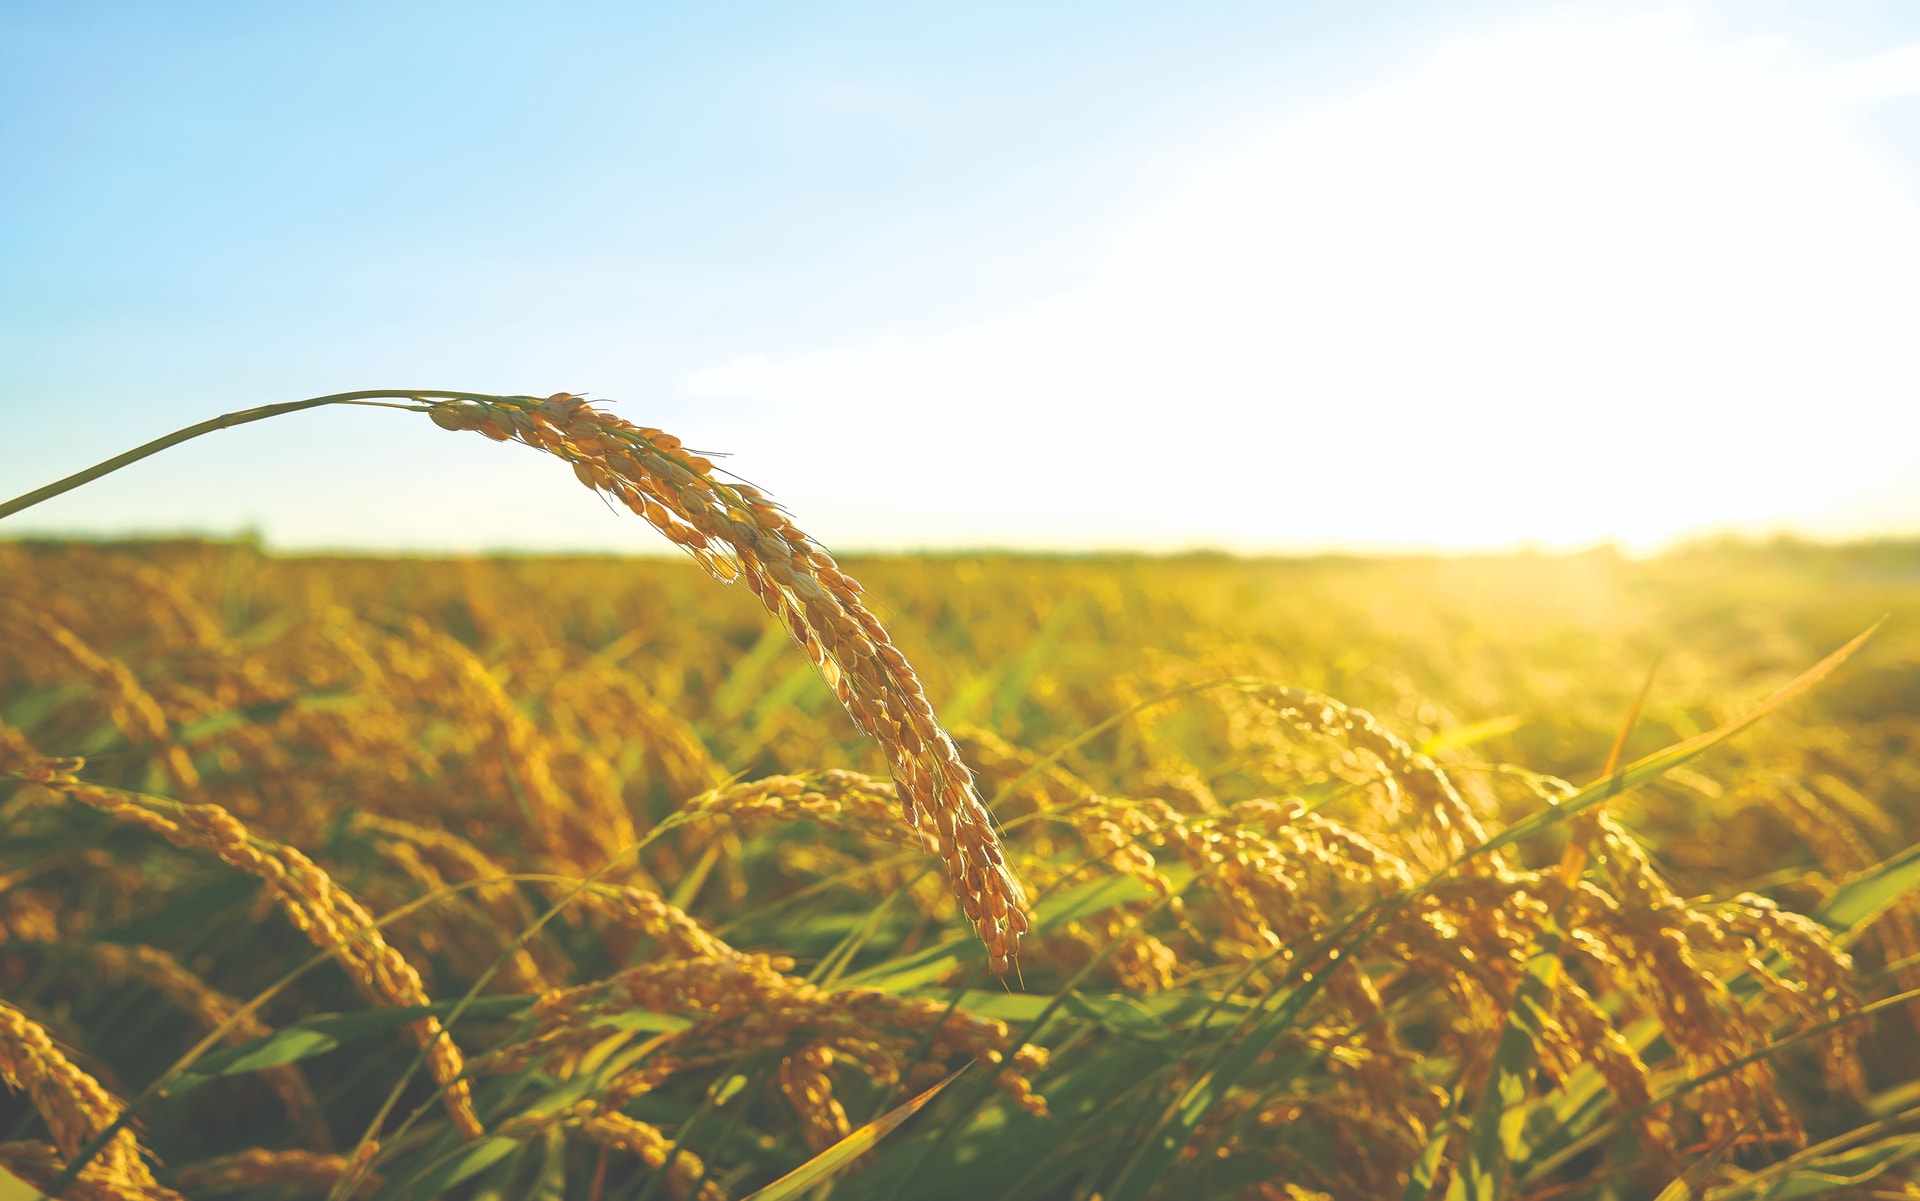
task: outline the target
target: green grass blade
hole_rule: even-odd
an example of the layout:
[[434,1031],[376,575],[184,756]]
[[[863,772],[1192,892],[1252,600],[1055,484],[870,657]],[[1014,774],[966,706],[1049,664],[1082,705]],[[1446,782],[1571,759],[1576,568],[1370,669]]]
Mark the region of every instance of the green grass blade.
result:
[[1920,842],[1847,880],[1811,915],[1830,929],[1855,935],[1908,893],[1920,886]]
[[[350,1043],[393,1033],[425,1016],[439,1016],[451,1012],[454,1003],[447,1003],[337,1015],[317,1015],[291,1023],[270,1034],[204,1056],[166,1091],[174,1097],[217,1077],[239,1075],[312,1058]],[[513,1016],[527,1009],[535,997],[485,997],[467,1010],[469,1016]],[[684,1019],[668,1019],[685,1024]]]
[[0,1201],[45,1201],[46,1195],[34,1186],[14,1175],[4,1168],[0,1168]]
[[1525,714],[1509,714],[1458,727],[1437,734],[1419,744],[1418,749],[1423,753],[1430,754],[1476,745],[1518,730],[1530,720]]
[[1523,1125],[1528,1112],[1526,1103],[1538,1065],[1536,1046],[1552,988],[1560,972],[1558,937],[1548,939],[1529,962],[1508,1014],[1487,1080],[1476,1104],[1464,1160],[1449,1196],[1461,1195],[1468,1201],[1499,1201],[1508,1194],[1511,1164],[1519,1152]]
[[794,1170],[748,1197],[744,1201],[791,1201],[804,1196],[813,1188],[840,1172],[931,1101],[967,1068],[962,1068],[917,1096],[854,1131]]
[[1743,715],[1716,728],[1658,751],[1598,780],[1557,805],[1516,823],[1475,850],[1474,854],[1486,854],[1524,840],[1595,805],[1641,785],[1694,758],[1769,715],[1812,688],[1856,653],[1885,623],[1882,619],[1779,689]]
[[1402,1201],[1426,1201],[1430,1194],[1451,1135],[1453,1119],[1450,1115],[1435,1124],[1424,1147],[1409,1174],[1408,1184],[1402,1194]]
[[1038,921],[1038,930],[1043,933],[1055,930],[1069,923],[1097,915],[1124,904],[1158,900],[1160,895],[1136,876],[1116,874],[1097,878],[1064,891],[1046,905]]
[[[1317,996],[1332,973],[1343,968],[1354,947],[1364,943],[1379,926],[1377,913],[1373,921],[1349,939],[1348,935],[1360,917],[1351,918],[1301,956],[1297,965],[1298,975],[1289,974],[1290,989],[1278,984],[1270,995],[1278,1000],[1272,1012],[1265,1012],[1265,1001],[1250,1014],[1251,1026],[1240,1040],[1227,1039],[1209,1060],[1197,1079],[1161,1114],[1122,1169],[1111,1190],[1102,1194],[1114,1201],[1139,1201],[1172,1169],[1210,1111],[1287,1029],[1291,1028],[1309,1002]],[[1306,1069],[1313,1056],[1292,1067],[1293,1073]]]
[[[1708,1193],[1708,1201],[1789,1201],[1826,1195],[1867,1185],[1904,1161],[1920,1157],[1920,1133],[1908,1133],[1857,1146],[1844,1145],[1883,1130],[1895,1121],[1910,1121],[1920,1114],[1911,1110],[1894,1120],[1872,1123],[1790,1157],[1733,1186]],[[1894,1197],[1902,1194],[1890,1191],[1880,1195]]]

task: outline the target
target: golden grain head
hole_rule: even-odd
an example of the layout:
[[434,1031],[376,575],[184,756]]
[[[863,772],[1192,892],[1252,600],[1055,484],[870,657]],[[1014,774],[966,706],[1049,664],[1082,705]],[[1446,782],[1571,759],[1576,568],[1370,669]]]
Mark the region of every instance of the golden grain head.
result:
[[939,726],[920,680],[904,657],[892,649],[886,629],[860,600],[860,586],[839,571],[832,557],[765,504],[761,493],[715,477],[712,460],[687,452],[678,439],[631,424],[570,394],[559,394],[534,403],[502,399],[435,406],[431,411],[441,428],[503,432],[568,461],[584,486],[616,495],[724,582],[741,579],[808,652],[860,730],[880,740],[901,793],[901,814],[911,829],[931,820],[938,825],[941,856],[958,899],[988,948],[990,966],[997,976],[1011,970],[1025,926],[1025,896],[1008,866],[995,828],[949,735]]
[[[1720,1201],[1826,1186],[1849,1172],[1890,1196],[1913,1176],[1906,1083],[1920,1074],[1901,989],[1920,985],[1920,912],[1898,856],[1920,836],[1920,726],[1902,699],[1920,648],[1891,625],[1860,694],[1816,695],[1619,797],[1591,790],[1632,711],[1624,760],[1725,723],[1823,649],[1833,597],[1920,614],[1920,591],[1879,559],[1797,550],[1388,563],[924,557],[842,564],[767,496],[665,432],[628,423],[575,395],[415,398],[437,427],[535,447],[682,548],[700,571],[672,561],[286,558],[227,543],[99,547],[0,541],[0,1066],[16,1129],[0,1163],[42,1189],[122,1114],[134,1115],[71,1182],[73,1198],[402,1192],[610,1199],[744,1195],[959,1070],[962,1077],[850,1167],[871,1191],[960,1197],[1067,1188],[1100,1195],[1367,1198],[1489,1190],[1515,1198],[1661,1195],[1678,1181]],[[1644,708],[1629,663],[1650,645],[1678,647]],[[456,1184],[405,1184],[455,1162],[474,1171]],[[1481,844],[1517,826],[1536,832],[1491,854]]]

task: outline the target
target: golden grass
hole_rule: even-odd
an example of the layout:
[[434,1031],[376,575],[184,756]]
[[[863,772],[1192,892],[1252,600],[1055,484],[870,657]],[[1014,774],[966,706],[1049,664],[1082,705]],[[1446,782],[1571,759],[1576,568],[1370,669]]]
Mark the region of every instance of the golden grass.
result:
[[[122,1107],[93,1077],[74,1064],[56,1045],[43,1027],[10,1004],[0,1000],[0,1081],[29,1096],[60,1154],[72,1158],[92,1138],[107,1131],[122,1112]],[[131,1191],[150,1191],[158,1195],[168,1195],[155,1182],[141,1148],[131,1132],[122,1130],[111,1137],[98,1155],[100,1175],[105,1182],[123,1185]]]
[[[554,1197],[741,1196],[969,1062],[981,1064],[835,1185],[843,1197],[1652,1198],[1670,1187],[1735,1201],[1787,1181],[1802,1195],[1897,1195],[1920,1150],[1910,1128],[1920,1057],[1903,991],[1920,985],[1920,911],[1901,852],[1920,838],[1919,550],[1706,547],[1639,564],[1607,554],[1449,562],[940,558],[863,561],[864,588],[765,499],[660,432],[627,425],[577,400],[446,396],[430,407],[436,424],[529,443],[645,517],[732,591],[670,561],[278,559],[241,544],[0,545],[0,1053],[16,1100],[0,1161],[42,1187],[84,1155],[72,1196]],[[1710,731],[1889,609],[1896,619],[1842,676],[1762,727],[1562,822],[1540,820],[1638,755]]]

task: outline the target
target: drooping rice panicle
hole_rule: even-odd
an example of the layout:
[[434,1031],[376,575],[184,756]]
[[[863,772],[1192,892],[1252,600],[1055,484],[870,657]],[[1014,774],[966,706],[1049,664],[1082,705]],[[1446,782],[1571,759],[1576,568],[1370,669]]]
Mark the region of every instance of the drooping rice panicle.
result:
[[432,406],[431,418],[444,429],[477,431],[497,441],[517,440],[570,462],[583,485],[619,499],[723,582],[739,582],[761,600],[814,662],[858,728],[881,743],[899,790],[901,817],[913,829],[931,826],[956,899],[988,948],[990,966],[997,976],[1011,969],[1021,937],[1030,927],[1022,892],[1006,862],[1000,838],[952,739],[941,727],[917,675],[860,596],[865,591],[758,489],[716,477],[712,463],[660,430],[633,425],[569,393],[542,399],[451,400]]
[[675,1201],[726,1201],[726,1193],[711,1180],[694,1189],[694,1184],[707,1172],[701,1156],[683,1147],[676,1151],[673,1139],[652,1125],[590,1101],[550,1112],[521,1115],[501,1125],[500,1136],[526,1140],[551,1130],[575,1132],[594,1145],[631,1154],[655,1171],[667,1169],[666,1192]]
[[124,663],[98,653],[75,633],[50,616],[5,597],[0,597],[0,620],[37,633],[48,647],[55,649],[96,686],[121,733],[132,743],[152,745],[175,786],[189,795],[200,787],[199,775],[184,747],[177,744],[164,711]]
[[[406,1000],[477,990],[459,1030],[492,1134],[520,1147],[454,1188],[511,1197],[560,1179],[574,1197],[745,1193],[876,1112],[978,1060],[940,1109],[853,1164],[878,1191],[1046,1194],[1055,1169],[1085,1194],[1306,1199],[1419,1195],[1652,1195],[1682,1177],[1715,1196],[1757,1173],[1874,1171],[1867,1190],[1911,1187],[1917,1161],[1811,1162],[1911,1108],[1914,1051],[1898,982],[1920,979],[1920,890],[1912,886],[1920,725],[1906,701],[1920,643],[1879,643],[1863,686],[1486,856],[1473,845],[1567,802],[1621,738],[1615,669],[1652,644],[1682,643],[1633,736],[1671,746],[1740,714],[1725,685],[1788,671],[1853,603],[1909,610],[1911,552],[1766,551],[1764,571],[1723,572],[1720,552],[1419,563],[930,557],[876,560],[860,574],[942,656],[897,679],[867,596],[762,498],[659,434],[618,423],[573,398],[442,396],[440,425],[496,419],[662,529],[738,591],[717,595],[678,563],[577,558],[286,556],[243,544],[0,542],[0,993],[110,1093],[155,1081],[152,1048],[185,1046],[253,989],[368,912],[408,907],[384,945],[432,986],[374,986],[324,970],[288,982],[226,1041],[311,1052],[306,1027],[349,1048],[270,1068],[312,1078],[331,1124],[366,1128],[358,1073]],[[64,1198],[326,1193],[377,1165],[393,1187],[438,1157],[495,1154],[501,1144],[458,1145],[423,1081],[358,1159],[325,1156],[247,1076],[195,1075],[196,1086],[144,1095],[131,1135],[156,1153],[150,1187],[105,1157],[81,1170]],[[1026,979],[991,987],[947,929],[956,903],[991,912],[996,885],[949,789],[943,745],[911,716],[931,696],[1001,825],[992,831],[1050,921],[1015,940]],[[300,847],[349,898],[262,923],[287,898],[227,877],[223,861],[306,897],[319,880],[276,848]],[[68,1158],[52,1141],[0,1144],[0,1166],[44,1187]],[[569,899],[539,939],[515,938],[589,873],[666,823],[673,829]],[[809,684],[815,669],[885,755],[886,772]],[[1115,1188],[1129,1161],[1178,1144],[1177,1155]],[[0,1091],[35,1140],[34,1096]],[[1496,1101],[1516,1137],[1488,1160]],[[811,662],[782,661],[791,634]]]
[[[352,1165],[346,1155],[296,1150],[271,1150],[254,1148],[184,1166],[173,1175],[174,1185],[196,1197],[271,1188],[296,1196],[324,1196]],[[371,1196],[386,1182],[379,1173],[365,1174],[355,1196]]]
[[[764,777],[713,788],[689,800],[684,807],[689,812],[747,820],[771,818],[802,820],[868,832],[886,833],[894,829],[899,809],[897,785],[850,771],[831,769],[822,772]],[[929,830],[909,831],[914,844],[937,851],[939,845]]]
[[[256,836],[226,810],[212,804],[187,804],[95,786],[66,773],[47,771],[45,785],[68,799],[104,812],[125,823],[152,832],[181,849],[209,855],[263,882],[287,919],[317,947],[333,948],[346,974],[370,1002],[398,1007],[424,1006],[430,1003],[417,971],[383,938],[370,913],[298,849]],[[476,1138],[485,1133],[473,1108],[459,1048],[445,1035],[437,1018],[427,1017],[408,1025],[409,1034],[428,1051],[429,1070],[443,1087],[447,1112],[465,1137]]]
[[[62,1201],[187,1201],[170,1188],[116,1174],[112,1167],[97,1158],[87,1164],[74,1180],[68,1183],[60,1195]],[[62,1173],[67,1162],[57,1147],[38,1140],[0,1142],[0,1169],[39,1190],[51,1189]]]
[[[120,1115],[123,1107],[97,1080],[74,1064],[54,1043],[43,1026],[6,1001],[0,999],[0,1079],[14,1090],[25,1093],[45,1124],[61,1157],[72,1159],[90,1139],[108,1129]],[[94,1179],[100,1187],[124,1189],[133,1196],[175,1199],[175,1194],[158,1186],[132,1131],[124,1128],[114,1134],[93,1161]]]

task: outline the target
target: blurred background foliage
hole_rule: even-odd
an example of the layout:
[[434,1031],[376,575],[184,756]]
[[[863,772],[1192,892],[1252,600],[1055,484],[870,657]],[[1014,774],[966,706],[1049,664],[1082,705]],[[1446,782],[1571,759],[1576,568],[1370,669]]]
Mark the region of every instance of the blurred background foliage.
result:
[[[479,989],[452,1035],[468,1055],[491,1158],[462,1148],[393,1020],[334,966],[308,971],[138,1120],[159,1179],[188,1195],[292,1196],[324,1179],[191,1171],[252,1148],[345,1154],[391,1090],[402,1096],[362,1195],[601,1198],[750,1192],[975,1055],[985,1061],[832,1186],[865,1197],[1638,1197],[1907,1196],[1920,1041],[1907,1005],[1846,1016],[1920,982],[1920,916],[1901,857],[1920,837],[1920,544],[1703,543],[1644,560],[1609,552],[1464,558],[1328,558],[931,556],[846,559],[993,797],[1018,869],[1040,898],[1020,977],[995,986],[928,857],[887,813],[886,764],[757,601],[671,559],[278,557],[245,542],[0,543],[0,718],[34,754],[85,757],[82,779],[145,801],[222,805],[260,838],[302,850],[376,914],[499,870],[551,876],[444,897],[385,929],[440,1005]],[[0,992],[117,1095],[138,1095],[223,1016],[313,954],[255,880],[16,775],[0,779]],[[1491,832],[1599,775],[1652,673],[1622,753],[1629,761],[1727,722],[1884,615],[1880,634],[1806,699],[1605,806],[1605,824],[1567,822],[1454,875],[1397,916],[1381,904],[1450,860],[1411,784],[1352,734],[1273,700],[1273,685],[1336,698],[1436,762]],[[601,879],[630,894],[575,904],[476,982],[565,887],[652,835]],[[657,1077],[607,1091],[599,1067],[658,1034]],[[633,894],[686,910],[727,952],[684,946]],[[28,1097],[0,1099],[0,1140],[47,1139]],[[524,1047],[572,1021],[606,1040],[542,1058]],[[665,1140],[650,1154],[607,1133],[612,1110]],[[1344,935],[1348,967],[1314,975],[1313,951]],[[951,1009],[977,1023],[968,1037],[935,1036]],[[561,1096],[617,1105],[553,1116]],[[700,982],[635,975],[703,964]],[[751,1005],[780,1018],[739,1035]]]

